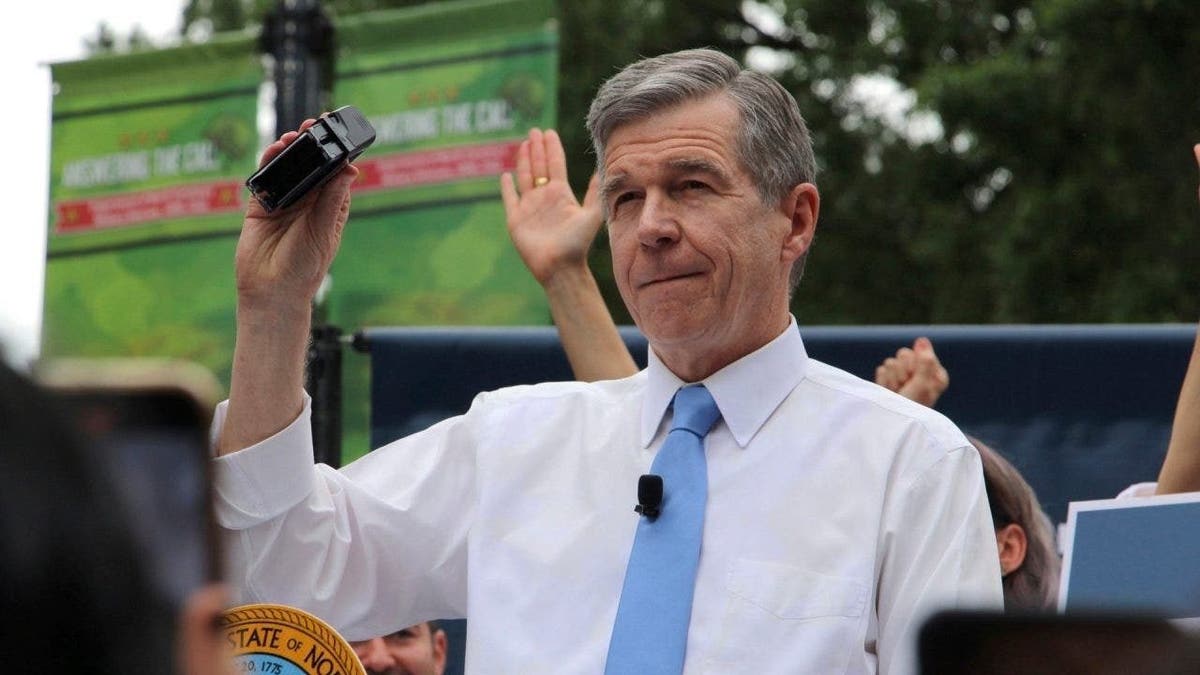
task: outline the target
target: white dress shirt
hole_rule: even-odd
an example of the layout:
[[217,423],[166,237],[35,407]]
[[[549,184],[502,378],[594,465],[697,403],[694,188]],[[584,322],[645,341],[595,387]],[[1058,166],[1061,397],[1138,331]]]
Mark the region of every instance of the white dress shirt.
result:
[[[349,639],[364,639],[427,619],[468,617],[467,670],[474,673],[601,673],[637,522],[635,489],[669,430],[670,402],[681,381],[651,353],[648,369],[626,379],[594,383],[547,383],[480,394],[467,413],[385,446],[338,471],[313,463],[308,408],[282,432],[250,448],[216,459],[217,520],[226,529],[230,576],[246,602],[277,602],[302,607],[332,624]],[[946,607],[1002,608],[997,550],[977,453],[955,427],[938,413],[808,357],[794,322],[776,340],[704,380],[723,414],[707,437],[709,495],[685,664],[685,673],[903,673],[915,669],[915,636],[928,612]]]

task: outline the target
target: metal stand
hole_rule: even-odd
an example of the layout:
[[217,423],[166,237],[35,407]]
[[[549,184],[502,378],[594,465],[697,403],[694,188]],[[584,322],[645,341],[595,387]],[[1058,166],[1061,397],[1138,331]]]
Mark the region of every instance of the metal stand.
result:
[[313,326],[307,358],[305,389],[313,399],[311,421],[315,461],[336,468],[340,467],[342,454],[342,348],[341,331],[337,326],[327,325]]
[[264,18],[259,49],[273,57],[273,78],[275,89],[276,137],[297,128],[304,119],[317,116],[326,111],[333,78],[334,25],[316,0],[282,0]]
[[[314,118],[327,110],[333,81],[334,27],[317,0],[280,0],[265,17],[259,41],[260,51],[272,56],[272,76],[275,87],[275,137],[296,129],[306,118]],[[337,468],[341,463],[342,417],[342,378],[341,329],[324,322],[319,311],[315,311],[307,360],[305,387],[312,399],[312,432],[315,460]]]

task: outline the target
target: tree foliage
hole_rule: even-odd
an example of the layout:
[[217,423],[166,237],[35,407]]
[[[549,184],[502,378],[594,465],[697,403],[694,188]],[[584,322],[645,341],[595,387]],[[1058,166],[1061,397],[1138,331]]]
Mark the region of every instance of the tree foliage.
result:
[[[1200,140],[1197,105],[1200,101],[1200,3],[1183,0],[772,0],[759,2],[632,0],[572,0],[559,6],[561,41],[559,118],[574,183],[581,192],[594,162],[582,121],[597,86],[621,66],[640,57],[696,46],[713,46],[775,75],[796,96],[813,132],[823,199],[819,235],[793,306],[802,323],[1152,322],[1195,319],[1200,288],[1200,249],[1192,143]],[[253,26],[274,3],[267,0],[190,0],[183,11],[185,35]],[[612,283],[603,237],[592,261],[614,315],[628,321]],[[324,4],[334,16],[417,3],[399,0],[330,0]]]

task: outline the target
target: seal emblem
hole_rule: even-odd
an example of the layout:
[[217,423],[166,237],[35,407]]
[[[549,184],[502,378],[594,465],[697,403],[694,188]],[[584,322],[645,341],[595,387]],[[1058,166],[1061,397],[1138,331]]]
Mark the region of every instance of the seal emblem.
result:
[[290,606],[270,604],[250,604],[228,609],[223,615],[223,632],[235,658],[236,672],[266,675],[367,675],[348,642],[325,622],[302,610]]

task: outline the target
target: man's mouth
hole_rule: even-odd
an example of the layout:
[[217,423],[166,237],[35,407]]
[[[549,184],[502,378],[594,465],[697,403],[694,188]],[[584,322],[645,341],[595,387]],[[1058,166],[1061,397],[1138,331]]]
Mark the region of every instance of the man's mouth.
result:
[[686,272],[688,273],[683,273],[667,275],[656,277],[642,283],[641,286],[643,288],[663,283],[685,279],[693,277],[700,276],[701,272]]

